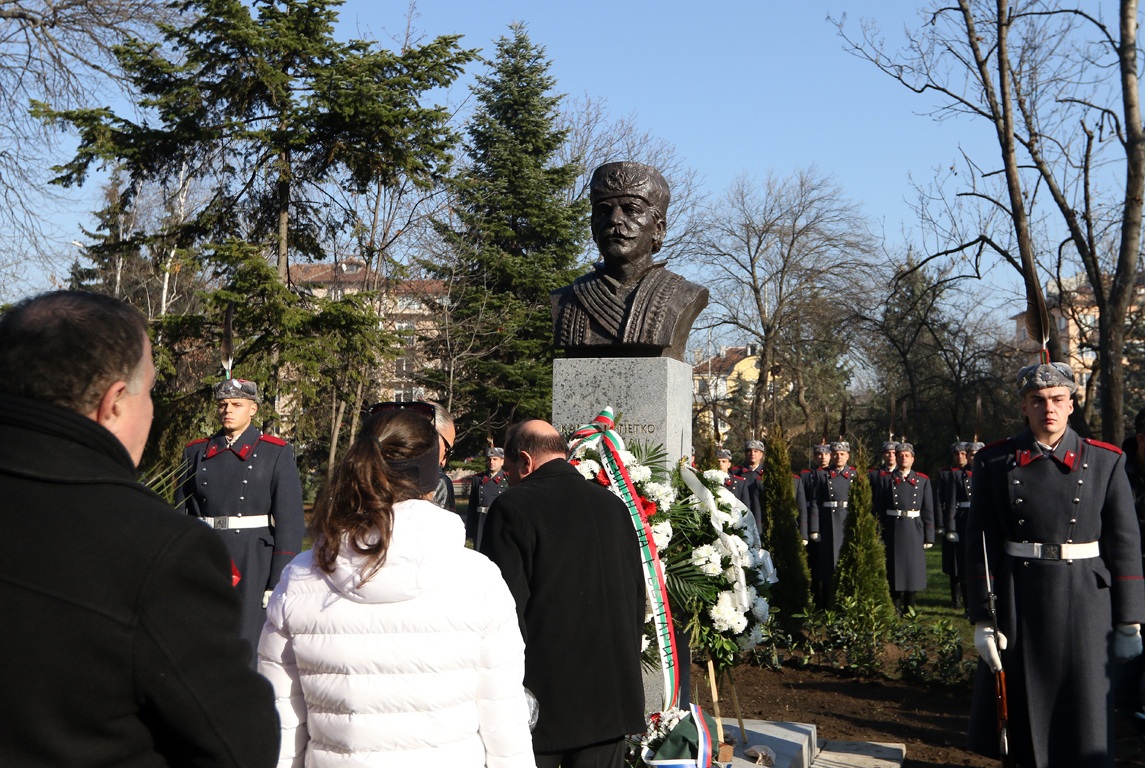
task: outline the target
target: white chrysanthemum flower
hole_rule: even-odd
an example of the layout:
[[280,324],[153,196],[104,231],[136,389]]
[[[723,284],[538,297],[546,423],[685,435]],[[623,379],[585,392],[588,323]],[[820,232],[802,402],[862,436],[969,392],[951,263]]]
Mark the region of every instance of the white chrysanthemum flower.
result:
[[723,506],[728,506],[734,509],[742,504],[726,486],[721,486],[716,490],[715,495],[718,502]]
[[646,497],[656,505],[657,509],[663,511],[667,510],[675,499],[675,490],[671,485],[666,483],[649,482],[644,485],[643,489]]
[[620,449],[617,453],[618,458],[623,463],[626,468],[630,468],[636,465],[637,461],[634,455],[629,451],[625,449]]
[[649,647],[651,643],[651,637],[646,634],[642,634],[642,641],[641,652],[646,651]]
[[709,469],[702,472],[702,477],[710,482],[721,485],[727,481],[728,477],[727,473],[718,469]]
[[721,572],[721,556],[712,545],[702,545],[694,550],[690,560],[691,564],[695,566],[703,573],[710,576],[718,576]]
[[763,641],[762,630],[758,624],[752,627],[750,631],[736,638],[737,644],[742,651],[747,651],[759,645]]
[[583,459],[587,454],[590,449],[589,441],[585,440],[580,443],[572,454],[571,458],[576,459]]
[[757,597],[752,601],[751,608],[751,612],[756,619],[761,622],[765,622],[769,620],[769,604],[767,599],[762,597]]
[[769,584],[777,583],[779,579],[770,554],[768,551],[760,549],[758,552],[755,565],[758,569],[762,580]]
[[577,471],[586,479],[593,479],[600,470],[601,468],[600,464],[591,459],[583,459],[576,467]]
[[735,608],[734,594],[729,590],[721,593],[716,603],[709,610],[709,614],[717,631],[738,634],[744,631],[749,623],[742,613]]
[[646,482],[651,479],[652,474],[651,469],[646,466],[637,464],[635,465],[626,465],[630,478],[634,484]]
[[[722,537],[714,541],[712,545],[721,558],[731,558],[732,550]],[[736,537],[727,537],[733,539]]]
[[673,536],[673,529],[669,520],[663,520],[652,525],[651,530],[652,536],[657,550],[662,550],[667,547]]

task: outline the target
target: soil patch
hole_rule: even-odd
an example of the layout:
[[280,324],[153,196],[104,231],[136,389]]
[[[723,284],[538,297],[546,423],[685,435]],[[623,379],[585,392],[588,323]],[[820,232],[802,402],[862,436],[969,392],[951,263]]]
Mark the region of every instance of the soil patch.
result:
[[[998,766],[998,762],[963,749],[968,725],[971,691],[969,687],[921,686],[880,678],[857,678],[829,668],[810,667],[803,669],[785,667],[777,670],[740,665],[735,671],[736,690],[744,718],[816,724],[819,738],[831,740],[905,743],[906,749],[905,768],[935,768],[949,766]],[[1127,721],[1117,717],[1117,766],[1145,766],[1145,743]],[[710,695],[702,667],[692,665],[692,688],[702,707],[711,712]],[[731,692],[725,677],[720,693],[721,715],[734,723],[735,714]]]

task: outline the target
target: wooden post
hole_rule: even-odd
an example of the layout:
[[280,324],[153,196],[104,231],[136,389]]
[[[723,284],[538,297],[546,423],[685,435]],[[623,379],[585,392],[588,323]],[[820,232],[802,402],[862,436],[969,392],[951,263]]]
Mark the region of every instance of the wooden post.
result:
[[718,686],[715,673],[714,665],[710,657],[707,662],[707,669],[713,704],[713,712],[717,727],[718,743],[724,743],[724,734],[719,705],[719,699]]
[[742,745],[742,749],[746,750],[749,744],[747,737],[747,733],[739,703],[734,681],[734,677],[731,666],[727,671],[731,687],[732,695],[740,732],[740,740]]

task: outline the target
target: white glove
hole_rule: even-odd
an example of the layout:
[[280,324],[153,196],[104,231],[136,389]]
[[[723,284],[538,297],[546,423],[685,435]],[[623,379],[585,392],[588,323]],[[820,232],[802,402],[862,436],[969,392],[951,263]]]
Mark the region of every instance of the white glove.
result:
[[261,607],[265,609],[268,605],[269,600],[272,594],[273,590],[265,590],[262,598]]
[[810,539],[812,542],[816,542],[820,541],[821,538],[819,533],[811,533],[810,535]]
[[1142,638],[1139,624],[1117,624],[1113,640],[1113,652],[1115,660],[1122,662],[1132,659],[1142,654]]
[[802,542],[804,546],[808,545],[808,543],[809,543],[807,539],[803,539]]
[[923,544],[924,551],[925,550],[927,550],[933,547],[933,543],[929,542],[927,542]]
[[992,672],[997,672],[1003,669],[999,650],[1004,650],[1008,643],[1006,637],[1000,631],[996,632],[989,621],[980,621],[975,624],[974,645],[981,659],[985,661]]
[[946,540],[948,541],[957,543],[959,540],[959,536],[957,532],[953,531],[946,532]]

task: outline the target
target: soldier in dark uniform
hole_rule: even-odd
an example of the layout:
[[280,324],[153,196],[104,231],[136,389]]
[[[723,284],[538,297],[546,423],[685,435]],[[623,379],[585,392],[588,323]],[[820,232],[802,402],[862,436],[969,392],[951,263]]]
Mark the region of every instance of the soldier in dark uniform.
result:
[[933,546],[935,536],[933,494],[929,478],[913,469],[914,451],[910,443],[902,442],[897,445],[897,465],[893,473],[882,475],[878,493],[873,494],[875,516],[881,523],[881,532],[886,554],[887,574],[897,613],[901,615],[907,609],[915,606],[916,593],[926,588],[927,576],[924,550]]
[[868,471],[868,478],[873,492],[879,482],[880,475],[884,474],[888,475],[894,472],[897,465],[897,455],[898,443],[894,441],[888,441],[883,444],[880,452],[882,459],[881,465],[873,468]]
[[811,571],[813,596],[818,607],[825,608],[830,603],[833,577],[842,545],[844,524],[849,513],[849,495],[851,483],[858,475],[858,471],[847,464],[850,453],[849,442],[839,441],[831,444],[831,467],[821,472],[809,505],[808,522],[809,540],[814,544],[809,549],[809,562]]
[[466,537],[473,542],[474,549],[479,549],[482,534],[487,513],[494,500],[508,487],[508,480],[502,468],[504,461],[504,448],[490,446],[486,450],[486,470],[472,476],[466,524]]
[[809,554],[814,545],[810,543],[808,521],[809,509],[814,497],[815,490],[823,474],[829,470],[831,459],[830,443],[823,442],[813,447],[813,454],[816,465],[814,469],[805,469],[800,474],[803,491],[804,506],[800,508],[799,527],[804,545],[809,547]]
[[[975,623],[975,645],[980,655],[967,744],[972,750],[992,757],[999,754],[994,670],[1005,669],[1009,710],[1009,751],[1020,766],[1113,767],[1110,670],[1115,660],[1126,660],[1141,654],[1140,622],[1145,618],[1145,594],[1139,533],[1123,453],[1115,446],[1082,438],[1067,425],[1077,387],[1069,365],[1043,362],[1020,370],[1017,389],[1029,427],[1018,436],[987,446],[977,455],[973,469],[971,505],[967,527],[967,574],[970,620]],[[997,628],[989,618],[984,548],[987,553],[997,601]]]
[[284,566],[300,552],[304,530],[302,489],[291,446],[280,438],[264,434],[250,422],[258,408],[258,391],[256,383],[239,379],[227,379],[214,387],[222,429],[210,438],[192,441],[184,450],[185,476],[175,493],[176,507],[185,503],[185,511],[214,528],[229,550],[242,603],[241,635],[256,649],[266,617],[265,606]]
[[955,610],[962,610],[965,602],[965,549],[966,519],[970,504],[970,486],[972,471],[967,462],[967,442],[956,442],[951,445],[952,466],[940,470],[935,485],[935,513],[943,522],[940,526],[943,544],[942,559],[943,572],[949,576],[951,607]]
[[729,475],[737,477],[742,481],[733,491],[738,499],[748,508],[756,522],[757,530],[762,532],[762,484],[764,445],[760,440],[750,440],[745,442],[744,453],[745,457],[744,464],[731,468]]

